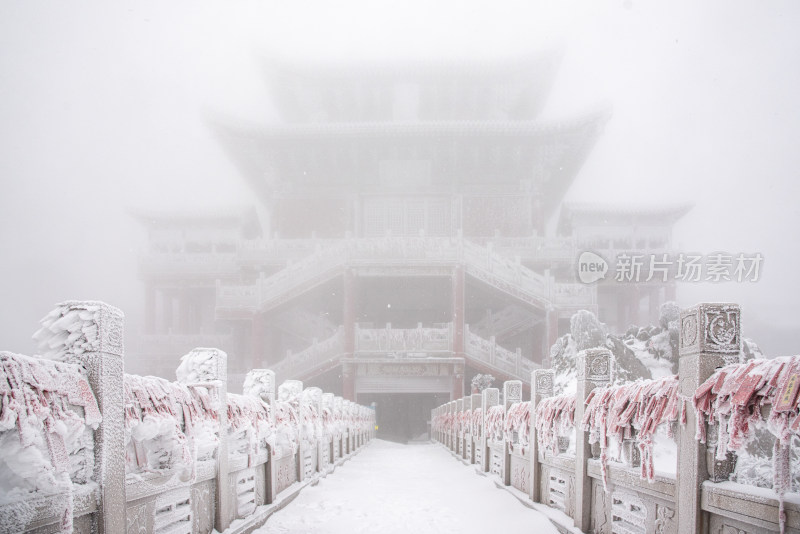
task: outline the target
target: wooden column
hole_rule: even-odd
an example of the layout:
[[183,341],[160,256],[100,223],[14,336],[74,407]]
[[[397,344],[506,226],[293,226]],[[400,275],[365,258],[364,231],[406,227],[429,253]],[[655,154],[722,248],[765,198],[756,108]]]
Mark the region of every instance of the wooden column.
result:
[[543,351],[542,364],[549,364],[550,360],[550,349],[556,342],[558,338],[558,312],[556,308],[551,308],[546,312],[545,321],[545,330],[543,338]]
[[465,310],[465,288],[464,269],[462,265],[459,265],[454,268],[452,276],[452,312],[453,332],[453,355],[457,357],[464,357],[464,332]]
[[[355,276],[351,269],[346,269],[343,278],[343,318],[344,340],[344,354],[345,358],[353,358],[356,349],[355,330],[357,315],[357,285]],[[341,368],[342,384],[342,395],[344,399],[351,401],[355,401],[355,368],[354,364],[343,363]]]

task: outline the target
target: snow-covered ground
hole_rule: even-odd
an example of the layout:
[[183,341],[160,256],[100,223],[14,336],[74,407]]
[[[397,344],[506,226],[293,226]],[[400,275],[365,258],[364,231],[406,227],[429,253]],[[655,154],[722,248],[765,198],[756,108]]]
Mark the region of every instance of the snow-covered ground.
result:
[[293,502],[270,518],[256,534],[286,534],[319,533],[339,534],[446,533],[471,534],[522,530],[542,534],[556,534],[557,530],[543,514],[525,506],[510,493],[496,487],[492,479],[476,474],[474,466],[468,466],[456,460],[442,446],[432,443],[403,445],[375,439],[360,453],[317,485],[305,488]]

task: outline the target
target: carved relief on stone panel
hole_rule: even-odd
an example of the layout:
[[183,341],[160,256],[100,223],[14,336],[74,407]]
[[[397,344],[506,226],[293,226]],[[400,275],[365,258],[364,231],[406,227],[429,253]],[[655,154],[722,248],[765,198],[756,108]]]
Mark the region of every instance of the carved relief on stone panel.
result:
[[611,353],[606,349],[586,349],[578,353],[578,359],[577,376],[578,380],[585,379],[597,384],[607,383],[610,379]]
[[100,313],[98,323],[100,333],[101,351],[107,353],[120,356],[124,355],[124,335],[123,331],[124,315],[120,310],[112,306],[103,303],[100,309]]
[[716,306],[712,308],[704,310],[705,318],[704,340],[705,350],[711,352],[734,353],[738,354],[740,346],[740,334],[739,330],[740,316],[740,311],[738,306]]
[[681,314],[681,318],[679,342],[679,350],[680,354],[690,354],[695,352],[699,352],[699,315],[697,310],[687,310]]
[[209,480],[194,485],[191,489],[191,496],[193,527],[193,533],[206,534],[212,533],[215,509],[214,480]]
[[153,531],[154,509],[154,501],[152,501],[130,507],[126,509],[126,534],[146,534]]
[[609,523],[607,501],[608,496],[603,487],[602,484],[594,483],[593,488],[592,515],[591,521],[592,531],[596,534],[611,534],[611,526]]
[[676,525],[674,519],[675,513],[673,509],[657,503],[656,513],[655,528],[655,534],[674,534],[676,531]]
[[521,400],[522,396],[522,385],[520,381],[512,381],[507,384],[507,388],[506,393],[508,397],[505,401],[512,402],[517,402]]
[[536,373],[536,392],[541,398],[550,397],[553,393],[553,372],[550,370]]
[[567,480],[567,487],[565,505],[565,512],[568,516],[573,517],[575,509],[576,501],[576,496],[575,477],[570,475]]

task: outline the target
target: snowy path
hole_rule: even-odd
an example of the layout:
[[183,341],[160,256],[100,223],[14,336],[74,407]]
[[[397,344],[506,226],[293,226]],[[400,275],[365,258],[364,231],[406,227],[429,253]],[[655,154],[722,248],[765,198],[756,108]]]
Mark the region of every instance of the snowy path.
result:
[[441,533],[466,534],[522,530],[539,534],[558,534],[556,530],[544,515],[521,504],[513,495],[496,487],[491,479],[476,474],[473,466],[467,466],[456,460],[442,447],[434,444],[404,445],[375,440],[361,452],[318,484],[304,489],[294,501],[271,517],[256,534],[273,534],[328,533],[332,534]]

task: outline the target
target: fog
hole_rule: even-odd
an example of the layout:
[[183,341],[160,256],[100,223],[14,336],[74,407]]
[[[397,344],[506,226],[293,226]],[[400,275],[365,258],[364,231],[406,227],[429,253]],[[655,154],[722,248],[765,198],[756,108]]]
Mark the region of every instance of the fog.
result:
[[327,60],[507,57],[555,46],[564,56],[542,118],[563,118],[608,105],[614,112],[603,134],[568,192],[566,200],[653,204],[687,201],[695,207],[674,229],[673,244],[678,251],[761,253],[765,257],[761,278],[757,283],[679,284],[677,299],[685,307],[703,299],[741,302],[745,335],[753,338],[771,355],[800,350],[792,336],[800,324],[800,308],[791,302],[800,292],[800,278],[794,273],[800,257],[794,235],[799,226],[800,112],[795,99],[800,92],[800,6],[795,1],[625,2],[558,2],[558,6],[527,2],[197,2],[71,3],[7,1],[0,4],[0,214],[1,349],[32,353],[31,335],[39,318],[64,299],[102,299],[125,310],[129,338],[141,330],[144,295],[137,273],[137,255],[146,243],[144,231],[130,215],[130,208],[191,210],[203,207],[257,204],[257,200],[209,127],[217,118],[265,124],[277,121],[267,89],[265,65],[270,58]]

